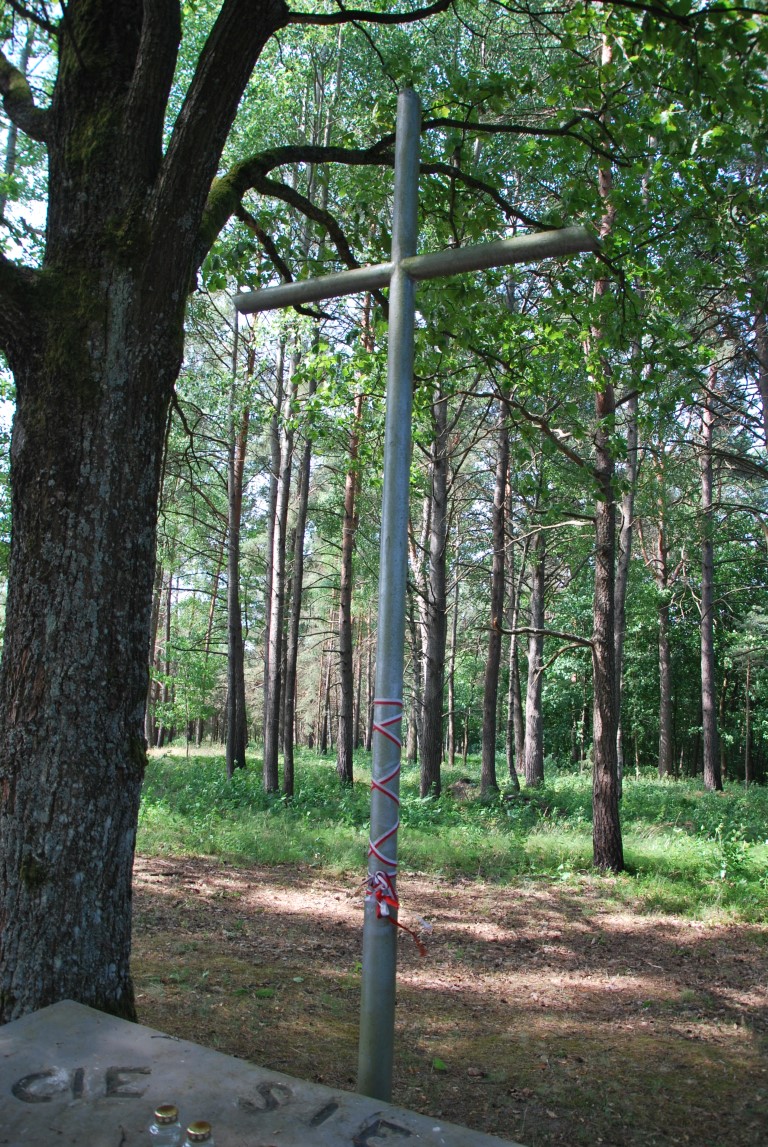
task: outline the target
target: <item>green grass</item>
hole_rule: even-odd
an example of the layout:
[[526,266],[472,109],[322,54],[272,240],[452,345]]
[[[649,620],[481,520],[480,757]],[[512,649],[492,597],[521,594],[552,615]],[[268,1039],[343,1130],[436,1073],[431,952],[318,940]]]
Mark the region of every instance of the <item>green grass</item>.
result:
[[[507,791],[490,801],[453,795],[452,786],[463,773],[445,773],[443,796],[423,801],[418,794],[418,769],[402,771],[400,868],[451,878],[466,877],[509,882],[524,877],[575,883],[593,879],[606,897],[644,910],[757,921],[768,920],[768,789],[727,787],[725,793],[708,793],[694,781],[660,781],[650,776],[625,780],[621,811],[627,873],[619,877],[597,877],[592,869],[590,776],[552,771],[543,787],[517,796]],[[228,782],[221,752],[206,748],[188,757],[179,749],[150,755],[139,822],[138,850],[145,854],[217,856],[236,863],[309,864],[336,872],[362,873],[365,865],[370,776],[365,756],[356,761],[356,783],[350,790],[339,787],[333,762],[305,752],[296,756],[297,789],[292,801],[262,792],[260,760],[255,757]],[[477,774],[477,763],[469,763],[468,776]]]

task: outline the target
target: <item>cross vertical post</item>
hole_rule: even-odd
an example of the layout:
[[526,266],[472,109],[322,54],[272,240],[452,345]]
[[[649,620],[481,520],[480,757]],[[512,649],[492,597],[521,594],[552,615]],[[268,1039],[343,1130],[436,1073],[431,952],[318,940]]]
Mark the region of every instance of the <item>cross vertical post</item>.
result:
[[405,609],[408,563],[408,532],[415,309],[415,287],[418,282],[484,269],[600,250],[594,238],[579,226],[417,255],[420,104],[414,90],[405,89],[398,98],[391,261],[235,295],[236,310],[248,314],[343,296],[389,286],[389,329],[383,495],[380,546],[379,597],[372,772],[371,823],[364,919],[358,1074],[358,1092],[388,1102],[392,1091],[397,932],[397,844],[403,691]]
[[390,1101],[393,1069],[397,931],[390,916],[396,918],[397,906],[387,905],[383,898],[390,890],[395,900],[403,696],[405,608],[408,559],[408,533],[415,310],[415,284],[400,262],[417,251],[420,104],[413,89],[401,91],[398,101],[392,239],[392,276],[390,281],[388,354],[383,497],[381,527],[378,620],[374,708],[370,843],[368,861],[368,889],[365,901],[357,1091],[381,1100]]

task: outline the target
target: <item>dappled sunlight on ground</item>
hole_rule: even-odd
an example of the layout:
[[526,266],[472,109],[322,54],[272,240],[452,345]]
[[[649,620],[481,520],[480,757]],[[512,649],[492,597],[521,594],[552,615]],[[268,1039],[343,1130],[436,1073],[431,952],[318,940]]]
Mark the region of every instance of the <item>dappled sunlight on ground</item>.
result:
[[[708,923],[667,916],[639,915],[606,902],[597,877],[572,884],[529,879],[505,886],[468,880],[450,881],[405,874],[399,886],[405,924],[418,928],[429,920],[428,955],[422,959],[409,936],[400,937],[395,1102],[536,1147],[585,1144],[656,1145],[695,1143],[700,1147],[756,1147],[768,1142],[768,927]],[[135,976],[141,1022],[301,1077],[344,1088],[355,1087],[360,974],[362,899],[354,887],[308,867],[240,868],[212,861],[137,858],[135,874]]]

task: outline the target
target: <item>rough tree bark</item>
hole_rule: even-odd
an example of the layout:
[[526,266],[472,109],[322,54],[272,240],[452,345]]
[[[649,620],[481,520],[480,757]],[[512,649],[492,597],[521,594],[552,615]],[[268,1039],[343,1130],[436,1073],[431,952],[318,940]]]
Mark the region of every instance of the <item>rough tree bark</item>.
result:
[[140,790],[146,760],[143,729],[159,477],[168,405],[181,360],[184,306],[196,269],[213,235],[202,235],[207,197],[245,84],[266,41],[288,18],[283,4],[225,0],[164,152],[163,136],[180,35],[179,4],[121,0],[108,4],[69,0],[50,110],[35,109],[28,89],[2,58],[0,88],[6,111],[22,130],[48,144],[49,203],[44,264],[38,272],[0,260],[0,342],[15,376],[17,400],[12,443],[12,536],[7,617],[0,686],[0,1019],[6,1021],[67,996],[124,1017],[136,1015],[129,968],[131,875]]

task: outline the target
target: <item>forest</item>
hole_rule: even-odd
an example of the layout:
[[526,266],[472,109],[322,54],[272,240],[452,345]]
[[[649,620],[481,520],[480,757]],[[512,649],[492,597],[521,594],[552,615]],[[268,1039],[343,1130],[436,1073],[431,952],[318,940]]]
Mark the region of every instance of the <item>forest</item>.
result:
[[[454,880],[458,923],[433,942],[464,983],[489,956],[482,929],[492,920],[518,969],[542,919],[554,937],[553,1000],[564,960],[586,969],[602,945],[639,972],[635,988],[684,1023],[689,1009],[734,1053],[726,1086],[737,1095],[739,1053],[756,1110],[764,1099],[760,1013],[739,1047],[731,1030],[765,999],[756,970],[764,959],[768,652],[768,269],[765,251],[768,30],[763,2],[480,0],[376,0],[363,10],[328,0],[68,0],[10,0],[0,7],[0,333],[3,424],[0,463],[0,570],[5,610],[0,684],[0,1023],[66,997],[133,1020],[173,1011],[168,965],[194,967],[198,996],[175,1030],[203,1015],[224,944],[235,958],[252,917],[198,897],[254,898],[248,865],[279,899],[300,876],[332,920],[336,880],[363,862],[375,692],[389,300],[387,288],[265,315],[235,316],[234,295],[390,259],[396,101],[410,87],[421,99],[419,254],[577,226],[593,237],[596,251],[418,284],[411,452],[400,460],[410,487],[403,736],[404,878],[439,917]],[[536,1143],[594,1142],[612,1122],[556,1125],[533,1077],[510,1091],[519,1063],[494,1081],[479,1051],[461,1062],[471,1080],[501,1088],[497,1115],[449,1106],[451,1039],[423,1052],[427,1019],[397,1069],[411,1105],[431,1111],[438,1101],[407,1079],[427,1065],[449,1116]],[[254,985],[251,965],[220,988],[256,1008],[305,982],[305,967],[273,964]],[[663,931],[638,923],[633,911],[703,919],[700,945],[665,916],[667,987],[646,988],[647,953]],[[646,1079],[621,1143],[655,1140]],[[178,926],[205,941],[168,936],[158,886],[179,879]],[[762,1143],[765,1117],[739,1107],[729,1143]],[[680,953],[721,961],[718,983],[686,978]],[[596,929],[564,955],[557,919]],[[711,1074],[690,1062],[708,1133]],[[269,1050],[239,1043],[236,1017],[220,1046],[253,1057]],[[595,994],[605,995],[619,974],[607,959]],[[346,1028],[326,1054],[335,1065],[351,1043]],[[601,1043],[602,1076],[616,1085],[614,1056]],[[562,1053],[583,1087],[577,1041]],[[291,930],[289,909],[271,919],[278,938]],[[132,887],[140,892],[131,969]],[[688,1141],[684,1100],[672,1142]],[[530,911],[511,935],[517,893]],[[347,935],[335,939],[334,962],[347,960]],[[511,1095],[521,1120],[504,1123]],[[309,1070],[289,1056],[280,1069]]]
[[[241,205],[204,264],[188,313],[185,358],[167,434],[152,615],[152,676],[147,714],[147,742],[160,747],[176,737],[225,742],[229,772],[243,764],[246,744],[264,745],[264,789],[293,793],[295,745],[333,757],[342,785],[353,780],[353,752],[371,745],[385,378],[386,299],[370,294],[289,313],[233,320],[231,292],[327,271],[330,258],[356,265],[386,258],[392,188],[379,175],[324,163],[291,162],[290,138],[311,152],[354,144],[362,152],[392,130],[394,93],[405,75],[420,89],[425,104],[421,180],[421,245],[426,251],[577,220],[601,236],[602,254],[436,282],[419,287],[407,604],[407,761],[419,762],[423,798],[441,793],[441,767],[480,754],[482,794],[540,784],[547,764],[592,767],[595,707],[618,721],[617,772],[695,778],[718,790],[726,778],[749,784],[766,778],[766,465],[768,338],[765,320],[763,26],[758,16],[708,14],[696,35],[625,8],[476,7],[460,19],[376,32],[384,90],[370,94],[371,43],[351,28],[280,37],[287,74],[264,119],[265,94],[254,79],[241,109],[238,147],[257,145],[280,172]],[[600,626],[611,634],[611,664],[594,660]],[[611,594],[596,621],[593,604]]]

